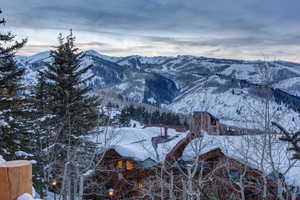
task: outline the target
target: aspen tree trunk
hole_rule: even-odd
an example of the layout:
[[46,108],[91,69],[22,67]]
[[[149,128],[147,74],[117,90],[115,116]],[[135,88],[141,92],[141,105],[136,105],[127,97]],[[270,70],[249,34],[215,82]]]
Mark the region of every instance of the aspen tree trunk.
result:
[[263,176],[263,200],[266,200],[267,198],[267,182],[265,174]]
[[169,199],[173,199],[171,200],[175,199],[174,190],[174,177],[173,172],[172,170],[170,174],[170,178],[169,193]]
[[17,161],[10,161],[0,164],[0,199],[3,200],[15,200],[20,196],[25,193],[32,194],[32,166],[30,162],[28,161],[23,160],[19,160]]
[[188,199],[191,200],[193,199],[193,182],[191,172],[191,168],[188,168],[188,174],[187,179],[188,177],[187,184],[187,191]]
[[164,186],[163,171],[163,167],[160,172],[160,180],[161,178],[160,182],[161,192],[160,197],[161,195],[161,200],[164,200]]
[[82,175],[80,176],[79,191],[79,200],[82,200],[83,199],[83,195],[84,187],[83,189],[84,185],[84,175]]

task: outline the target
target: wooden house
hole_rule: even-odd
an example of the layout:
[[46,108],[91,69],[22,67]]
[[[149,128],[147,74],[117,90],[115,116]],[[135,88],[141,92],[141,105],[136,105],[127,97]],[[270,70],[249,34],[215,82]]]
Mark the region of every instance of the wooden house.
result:
[[[151,183],[154,188],[154,191],[160,192],[160,180],[155,178],[161,171],[162,165],[150,159],[143,161],[138,161],[128,157],[123,157],[113,149],[111,149],[106,152],[100,165],[93,178],[96,183],[95,186],[100,185],[105,185],[106,192],[99,193],[87,192],[89,194],[84,199],[151,199],[147,193],[149,188],[147,184]],[[203,178],[210,174],[205,184],[220,200],[226,200],[230,194],[232,196],[241,197],[241,191],[247,200],[260,200],[262,197],[263,179],[262,172],[243,163],[238,160],[228,157],[219,149],[214,149],[199,156],[199,161],[205,161],[205,165],[200,165],[204,168],[203,173]],[[183,190],[184,186],[181,181],[184,176],[183,176],[182,172],[187,170],[188,161],[178,161],[178,165],[174,165],[168,168],[168,172],[172,171],[176,185]],[[267,182],[267,200],[276,200],[277,189],[276,184],[272,179],[268,177]],[[183,197],[178,193],[176,199],[180,199]],[[243,188],[241,188],[240,183],[242,181]],[[167,176],[165,172],[163,176]],[[199,171],[201,171],[200,166]]]
[[[148,129],[126,129],[123,143],[119,141],[117,145],[112,147],[99,156],[99,163],[94,174],[87,185],[85,199],[170,199],[167,195],[170,189],[162,187],[161,183],[162,179],[168,182],[173,182],[176,186],[174,199],[184,199],[182,192],[186,190],[186,184],[182,182],[193,167],[196,167],[196,172],[207,179],[203,183],[201,190],[211,192],[217,196],[220,200],[227,200],[231,194],[236,197],[244,196],[246,200],[260,200],[262,197],[262,192],[263,184],[267,183],[267,200],[276,200],[277,189],[277,182],[272,176],[264,177],[262,172],[250,165],[228,155],[219,148],[211,148],[197,156],[199,164],[195,165],[195,160],[182,159],[184,152],[193,140],[200,137],[207,137],[203,132],[209,133],[211,137],[215,137],[220,138],[222,128],[218,119],[206,112],[194,112],[191,126],[191,131],[184,133],[178,133],[175,128],[171,130],[165,135],[161,135],[160,130],[156,133],[152,133],[153,129],[146,133],[138,133]],[[169,150],[164,153],[158,151],[162,148],[158,145],[166,145]],[[138,141],[130,141],[129,138],[135,138],[136,135]],[[290,194],[287,191],[284,195],[288,199]],[[153,196],[154,193],[161,194],[165,194],[160,196]],[[128,153],[126,148],[129,148],[132,152]],[[152,142],[158,141],[154,147]],[[195,181],[199,181],[194,176]],[[137,134],[132,136],[133,132]],[[141,145],[136,148],[135,145]],[[200,188],[194,188],[195,191]]]
[[194,112],[190,122],[191,132],[196,133],[194,134],[199,134],[204,130],[208,133],[214,135],[220,135],[221,133],[220,124],[219,119],[218,119],[209,113],[207,112]]

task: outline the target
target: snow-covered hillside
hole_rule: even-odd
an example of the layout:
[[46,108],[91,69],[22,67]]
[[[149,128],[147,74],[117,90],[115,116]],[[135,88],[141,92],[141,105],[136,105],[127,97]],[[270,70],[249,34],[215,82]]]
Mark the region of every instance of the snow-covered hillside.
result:
[[[249,105],[259,105],[263,96],[264,98],[264,91],[260,88],[261,84],[269,83],[272,104],[277,109],[281,109],[283,103],[293,110],[300,109],[300,64],[280,61],[273,62],[251,61],[206,58],[193,56],[159,57],[145,57],[139,56],[117,57],[113,57],[102,55],[92,50],[84,52],[82,65],[94,65],[87,75],[96,75],[88,84],[97,92],[104,91],[110,93],[116,93],[127,99],[137,102],[150,104],[167,108],[177,112],[188,113],[196,110],[209,111],[218,117],[227,119],[228,118],[239,120],[249,113]],[[52,62],[48,52],[43,52],[36,55],[27,57],[23,56],[18,56],[17,61],[19,65],[27,69],[27,75],[25,81],[28,84],[35,84],[36,69],[42,69],[46,63]]]

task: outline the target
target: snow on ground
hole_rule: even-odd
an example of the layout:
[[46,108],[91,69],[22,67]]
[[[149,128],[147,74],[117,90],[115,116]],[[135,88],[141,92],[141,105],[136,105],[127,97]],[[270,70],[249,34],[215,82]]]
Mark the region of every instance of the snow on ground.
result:
[[25,157],[25,158],[29,157],[33,157],[35,155],[27,153],[22,151],[18,151],[14,153],[16,154],[15,155],[18,157]]
[[0,164],[6,162],[2,156],[0,154]]
[[33,196],[27,193],[26,193],[22,195],[17,198],[17,200],[34,200],[34,198],[32,197]]
[[277,88],[287,92],[293,95],[300,97],[299,86],[300,88],[300,77],[294,77],[296,78],[292,78],[285,80],[279,82],[274,85],[274,88]]
[[158,102],[152,97],[147,99],[148,102],[154,104]]
[[107,117],[108,115],[110,119],[113,119],[118,115],[122,113],[117,109],[115,108],[109,108],[106,106],[105,106],[101,108],[101,112],[105,114]]
[[140,122],[139,122],[135,120],[130,120],[130,127],[135,128],[143,128],[143,127]]
[[222,74],[230,76],[229,75],[235,74],[235,78],[239,79],[248,80],[254,83],[258,83],[260,82],[260,78],[258,74],[257,73],[257,67],[254,66],[256,65],[248,64],[232,64],[232,65],[223,71]]
[[[190,113],[197,111],[206,111],[210,113],[220,120],[222,124],[223,123],[230,125],[234,125],[239,127],[260,129],[260,127],[264,127],[263,120],[263,115],[265,104],[260,98],[252,97],[248,96],[248,90],[236,91],[233,95],[231,90],[229,91],[225,91],[222,93],[214,93],[215,88],[209,88],[203,92],[203,89],[194,90],[188,95],[178,99],[167,108],[176,112],[185,114]],[[275,121],[281,124],[289,129],[294,131],[300,129],[300,125],[296,123],[300,118],[298,113],[288,108],[283,105],[279,105],[271,100],[270,105],[270,112],[273,117],[271,120]]]
[[[290,170],[289,167],[291,153],[287,153],[288,143],[279,140],[277,136],[272,136],[272,150],[271,157],[264,157],[262,165],[259,161],[262,156],[262,147],[264,136],[214,136],[205,134],[203,138],[195,140],[187,146],[183,154],[182,159],[187,160],[192,159],[196,156],[207,152],[216,148],[220,148],[227,156],[237,159],[268,174],[275,170],[277,170],[285,175],[290,184],[295,184],[300,185],[300,180],[296,178],[300,176],[300,163],[296,161]],[[158,150],[159,158],[157,161],[155,151],[151,142],[152,137],[163,135],[163,129],[156,127],[143,128],[140,126],[136,126],[136,128],[115,128],[107,127],[105,133],[106,134],[97,135],[93,134],[86,137],[88,140],[99,143],[99,147],[103,147],[106,143],[106,149],[114,148],[121,156],[130,157],[136,160],[143,161],[150,158],[159,162],[163,162],[166,156],[179,141],[186,136],[188,132],[177,132],[173,129],[169,129],[168,133],[170,137],[177,136],[172,140],[163,144],[158,144]],[[105,144],[105,138],[107,139]]]
[[[38,198],[37,199],[36,194],[34,189],[33,187],[32,193],[34,194],[30,195],[32,194],[25,193],[18,197],[17,200],[43,200]],[[55,198],[46,198],[49,200],[51,199],[52,200]]]

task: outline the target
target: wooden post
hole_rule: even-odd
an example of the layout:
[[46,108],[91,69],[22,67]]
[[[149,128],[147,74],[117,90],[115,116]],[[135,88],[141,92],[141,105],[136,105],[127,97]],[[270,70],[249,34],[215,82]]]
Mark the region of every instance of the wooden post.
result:
[[10,161],[0,164],[0,199],[3,200],[15,200],[21,195],[25,193],[32,194],[32,167],[31,162],[23,160],[19,160],[15,161]]

